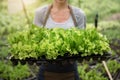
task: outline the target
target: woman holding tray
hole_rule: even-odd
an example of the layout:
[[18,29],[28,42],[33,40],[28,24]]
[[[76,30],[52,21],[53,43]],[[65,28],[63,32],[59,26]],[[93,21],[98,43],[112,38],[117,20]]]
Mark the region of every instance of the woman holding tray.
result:
[[[41,27],[51,28],[58,27],[66,29],[74,27],[74,26],[80,28],[80,29],[84,29],[86,25],[86,21],[84,12],[81,9],[68,5],[68,0],[53,0],[53,3],[50,5],[38,8],[35,13],[34,24]],[[53,63],[42,64],[40,67],[39,73],[37,79],[40,80],[80,80],[77,69],[77,62],[75,61],[65,61],[60,65],[59,63],[51,64]]]

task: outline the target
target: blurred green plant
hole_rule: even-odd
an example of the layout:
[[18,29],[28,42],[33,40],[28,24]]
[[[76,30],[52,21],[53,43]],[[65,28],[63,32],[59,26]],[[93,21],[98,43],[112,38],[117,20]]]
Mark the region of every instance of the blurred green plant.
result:
[[[118,69],[120,69],[120,63],[115,60],[109,60],[108,62],[107,60],[107,65],[110,72],[110,73],[114,74],[117,70]],[[102,72],[100,73],[106,74],[106,72],[102,64],[97,64],[96,69],[98,69],[98,70]]]
[[29,77],[30,75],[29,69],[27,65],[24,65],[24,66],[20,64],[19,64],[16,66],[12,66],[10,62],[6,63],[7,62],[0,61],[0,78],[8,80],[23,80],[25,78]]
[[100,22],[99,24],[99,28],[101,31],[101,33],[107,36],[109,40],[116,39],[120,39],[120,32],[119,34],[120,28],[120,22],[118,21],[109,21],[107,22],[103,21],[105,22]]
[[81,79],[84,80],[109,80],[103,76],[102,77],[102,73],[97,71],[96,69],[90,69],[89,71],[85,71],[89,68],[89,65],[87,64],[82,64],[84,65],[79,65],[78,67],[78,71]]

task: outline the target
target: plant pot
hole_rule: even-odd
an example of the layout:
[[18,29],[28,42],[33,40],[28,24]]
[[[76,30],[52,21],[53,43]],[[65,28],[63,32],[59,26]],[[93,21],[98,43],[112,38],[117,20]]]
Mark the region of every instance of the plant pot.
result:
[[15,61],[12,61],[13,66],[19,65],[18,64],[18,60],[13,60]]
[[24,60],[20,60],[20,63],[23,65],[27,64],[26,63],[26,61]]
[[10,59],[13,65],[14,66],[18,65],[18,61],[20,60],[14,58],[13,56],[11,59]]
[[28,61],[26,62],[30,65],[33,65],[35,63],[32,61]]
[[36,59],[31,57],[29,58],[27,58],[25,59],[29,65],[33,65],[36,61]]
[[43,63],[40,61],[36,61],[36,65],[39,66]]

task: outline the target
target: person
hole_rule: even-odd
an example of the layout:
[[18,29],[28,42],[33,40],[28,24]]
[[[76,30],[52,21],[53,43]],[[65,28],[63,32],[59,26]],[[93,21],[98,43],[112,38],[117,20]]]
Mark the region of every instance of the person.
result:
[[[58,27],[66,29],[74,27],[74,26],[80,28],[80,29],[84,29],[86,26],[86,17],[84,12],[79,8],[72,6],[71,7],[68,3],[68,0],[53,0],[53,3],[50,5],[44,6],[37,9],[36,8],[35,14],[34,21],[33,21],[35,25],[39,26],[40,27],[45,27],[50,29],[51,28]],[[47,65],[43,64],[40,66],[40,68],[37,78],[39,80],[82,80],[79,77],[79,75],[77,69],[77,63],[78,62],[74,61],[69,62],[65,61],[64,60],[63,65],[61,65],[58,63],[54,64],[50,63],[47,63]]]

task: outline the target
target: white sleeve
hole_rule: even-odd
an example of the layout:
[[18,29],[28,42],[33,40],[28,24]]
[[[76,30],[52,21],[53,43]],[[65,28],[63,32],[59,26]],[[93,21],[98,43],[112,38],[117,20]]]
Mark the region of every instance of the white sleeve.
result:
[[73,7],[73,9],[76,20],[78,26],[77,27],[81,29],[85,29],[86,27],[86,16],[84,12],[84,11],[79,8],[75,7]]
[[36,10],[35,12],[34,21],[33,19],[33,24],[35,24],[37,26],[42,26],[42,22],[41,17],[42,19],[42,14],[40,14],[40,12]]
[[33,24],[34,24],[40,27],[43,26],[44,19],[47,11],[48,9],[48,5],[45,5],[45,6],[37,8],[35,12],[34,21],[33,19]]
[[77,22],[78,22],[78,27],[82,29],[85,29],[86,27],[86,18],[85,14],[81,14]]

